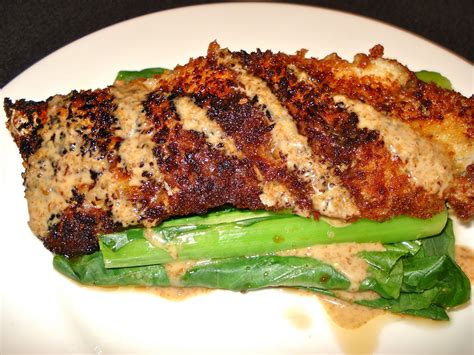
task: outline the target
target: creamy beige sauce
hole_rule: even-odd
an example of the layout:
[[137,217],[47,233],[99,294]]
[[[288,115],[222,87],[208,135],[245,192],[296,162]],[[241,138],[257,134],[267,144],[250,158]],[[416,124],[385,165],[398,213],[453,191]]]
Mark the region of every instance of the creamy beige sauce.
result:
[[[152,140],[154,132],[151,122],[146,119],[142,103],[150,91],[140,80],[132,84],[117,84],[110,89],[115,98],[114,103],[118,106],[114,114],[118,121],[116,135],[123,139],[118,152],[121,160],[118,166],[130,174],[128,186],[141,186],[144,181],[143,173],[146,173],[148,177],[158,183],[163,182],[163,176],[158,167],[152,151],[154,144]],[[104,191],[111,188],[116,194],[109,194],[113,199],[112,212],[113,219],[125,226],[135,225],[139,223],[140,217],[140,203],[129,201],[123,188],[123,183],[114,185],[115,180],[109,172],[105,172],[98,182],[104,187]],[[169,189],[165,189],[168,195],[173,194]],[[166,203],[166,199],[160,202]]]
[[204,134],[206,141],[212,145],[215,149],[219,149],[220,145],[227,155],[233,156],[242,157],[242,153],[237,149],[233,140],[231,137],[227,136],[218,123],[211,119],[208,115],[207,110],[204,109],[196,105],[190,97],[179,97],[173,100],[178,116],[179,116],[185,130],[192,130]]
[[172,286],[180,286],[182,277],[187,271],[189,269],[196,265],[197,263],[196,261],[188,260],[186,261],[177,261],[164,264],[165,269],[169,279]]
[[[326,296],[320,295],[310,291],[299,289],[285,289],[289,292],[306,297],[310,297],[320,302],[324,309],[328,318],[327,323],[330,327],[333,334],[343,353],[350,354],[371,354],[376,350],[378,343],[378,336],[385,325],[397,320],[401,317],[381,310],[367,308],[346,302]],[[303,331],[312,326],[313,321],[308,313],[298,307],[291,307],[288,309],[284,310],[284,316],[288,322],[296,328]]]
[[[229,66],[236,74],[244,92],[250,98],[256,97],[263,110],[268,111],[274,124],[272,132],[273,153],[277,158],[281,152],[285,157],[287,168],[291,171],[297,171],[302,180],[309,182],[315,191],[311,196],[313,207],[323,215],[345,219],[357,215],[359,212],[350,194],[342,185],[338,178],[330,168],[324,163],[316,160],[307,142],[307,138],[299,133],[295,122],[287,110],[279,101],[265,82],[261,79],[248,73],[235,59],[229,55],[221,60],[222,64]],[[263,203],[273,200],[264,195]]]
[[356,329],[361,327],[374,318],[385,313],[383,310],[370,308],[362,306],[335,298],[323,295],[317,295],[331,319],[339,326],[345,329]]
[[118,121],[117,125],[118,129],[114,132],[117,136],[123,139],[119,149],[119,153],[121,158],[121,163],[131,175],[129,186],[140,186],[145,181],[142,175],[145,172],[157,182],[163,181],[163,177],[157,166],[153,152],[154,143],[152,140],[155,131],[151,122],[146,119],[142,103],[146,98],[149,93],[147,88],[138,84],[132,85],[115,86],[111,88],[111,93],[114,95],[117,108],[114,114]]
[[[133,202],[128,198],[126,189],[127,185],[131,187],[142,185],[144,173],[159,184],[164,179],[156,164],[152,151],[153,144],[152,139],[153,131],[143,112],[142,102],[148,93],[148,88],[138,83],[131,85],[119,85],[110,89],[115,98],[114,102],[117,108],[114,114],[117,121],[114,125],[114,134],[123,139],[118,152],[120,159],[119,168],[130,175],[128,182],[110,170],[108,161],[96,149],[81,155],[80,147],[85,143],[79,131],[86,135],[90,134],[90,123],[67,116],[70,102],[68,96],[55,96],[48,104],[48,122],[39,134],[45,137],[40,147],[29,159],[29,166],[25,174],[26,196],[28,203],[31,229],[37,236],[46,237],[49,227],[57,222],[57,216],[70,205],[74,189],[85,195],[84,207],[91,208],[111,209],[113,220],[121,223],[125,226],[138,224],[140,207],[138,202]],[[98,175],[94,184],[91,171]]]
[[167,252],[170,256],[174,260],[178,259],[179,253],[179,247],[175,244],[166,242],[166,241],[161,233],[153,230],[152,228],[146,228],[144,232],[144,236],[153,246],[161,249]]
[[455,245],[455,257],[456,261],[461,268],[469,279],[472,285],[474,282],[474,250],[467,246]]
[[158,296],[166,299],[172,301],[182,301],[192,297],[197,297],[195,296],[206,294],[214,290],[210,289],[197,287],[189,287],[185,288],[181,287],[148,287],[142,289],[145,291],[150,292]]
[[349,226],[349,225],[353,223],[347,221],[342,219],[326,217],[323,216],[319,219],[327,223],[332,226],[337,228]]
[[312,324],[312,319],[308,313],[303,309],[300,307],[295,306],[288,308],[285,312],[285,318],[297,329],[302,330],[306,330],[311,328]]
[[357,100],[353,100],[343,95],[337,95],[333,97],[335,102],[342,102],[350,112],[357,114],[358,118],[358,127],[378,131],[387,148],[395,159],[400,159],[404,164],[405,170],[415,184],[422,187],[430,193],[435,194],[442,195],[449,185],[453,177],[453,170],[451,160],[441,146],[425,138],[416,132],[406,123],[377,111],[372,107]]
[[381,331],[387,325],[399,319],[399,316],[393,315],[380,310],[367,308],[358,305],[350,304],[324,296],[318,296],[328,316],[332,332],[343,353],[348,354],[371,354],[375,352],[377,348]]
[[364,300],[374,300],[381,297],[380,296],[380,295],[373,291],[353,292],[348,291],[344,290],[334,290],[333,292],[337,298],[339,298],[349,303],[353,303],[354,302]]
[[[86,190],[93,182],[89,170],[100,171],[106,167],[106,162],[88,154],[82,156],[78,148],[83,144],[82,138],[76,130],[78,125],[73,123],[69,127],[66,123],[69,106],[69,98],[62,96],[56,96],[49,102],[48,113],[50,120],[55,122],[42,128],[43,141],[40,148],[29,158],[29,166],[25,174],[25,180],[26,188],[25,195],[27,199],[30,219],[30,227],[35,234],[42,236],[46,235],[49,226],[57,222],[57,215],[68,206],[68,202],[73,196],[73,187]],[[50,219],[51,214],[56,216]]]

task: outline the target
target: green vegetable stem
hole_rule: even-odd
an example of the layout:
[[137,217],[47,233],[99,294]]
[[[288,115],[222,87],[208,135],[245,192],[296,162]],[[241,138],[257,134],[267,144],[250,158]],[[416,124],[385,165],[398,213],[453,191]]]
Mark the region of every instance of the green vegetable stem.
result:
[[421,71],[415,72],[415,74],[419,80],[420,80],[426,83],[430,83],[431,82],[442,88],[450,90],[453,90],[451,82],[445,77],[439,73],[437,72],[423,70]]
[[160,75],[164,73],[166,69],[160,67],[156,67],[154,68],[149,68],[137,71],[127,71],[125,70],[119,71],[115,79],[116,80],[130,81],[139,78],[147,78],[152,77],[156,75]]
[[429,219],[418,219],[404,216],[396,217],[388,221],[380,222],[361,220],[343,227],[335,227],[322,220],[316,221],[312,219],[289,214],[259,211],[233,211],[213,213],[200,217],[180,218],[166,222],[150,230],[136,229],[100,236],[99,241],[106,268],[127,267],[166,263],[175,260],[197,260],[259,255],[285,250],[308,247],[313,245],[352,242],[364,243],[373,242],[392,243],[423,238],[437,234],[443,229],[447,218],[447,211],[440,213]]

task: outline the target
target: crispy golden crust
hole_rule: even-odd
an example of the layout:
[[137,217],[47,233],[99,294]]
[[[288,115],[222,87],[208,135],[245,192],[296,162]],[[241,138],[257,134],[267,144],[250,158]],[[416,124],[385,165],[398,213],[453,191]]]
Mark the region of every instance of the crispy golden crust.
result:
[[[295,60],[295,65],[307,72],[310,77],[322,87],[326,87],[330,90],[364,102],[372,106],[378,111],[387,113],[405,122],[422,135],[441,143],[451,155],[456,157],[457,169],[461,174],[472,161],[474,153],[474,96],[465,97],[455,91],[442,89],[432,83],[427,84],[417,79],[415,74],[399,63],[393,60],[382,59],[383,50],[382,46],[376,46],[371,50],[369,55],[361,54],[356,55],[353,64],[343,60],[334,54],[322,60],[317,61],[299,56],[291,56],[291,60]],[[378,72],[372,68],[381,60],[389,67],[390,80],[378,77]]]
[[[328,73],[321,70],[314,73],[314,69],[308,72],[312,78],[324,77],[324,81],[319,83],[316,79],[310,83],[300,82],[288,67],[292,64],[301,65],[301,69],[306,69],[300,62],[298,57],[281,54],[275,55],[268,51],[249,54],[243,52],[238,54],[246,68],[254,74],[265,79],[274,90],[277,96],[287,107],[297,122],[300,132],[307,136],[313,152],[323,157],[335,166],[345,186],[349,189],[363,217],[380,220],[403,214],[424,218],[429,217],[443,208],[443,200],[426,193],[423,188],[415,186],[401,167],[403,163],[398,159],[393,159],[382,142],[378,138],[377,132],[357,128],[357,117],[347,112],[344,108],[334,104],[332,97],[336,93],[347,93],[336,87],[333,91],[324,84],[330,82]],[[359,86],[359,81],[351,80],[353,86]]]
[[[68,255],[88,253],[97,249],[97,235],[135,225],[153,226],[170,217],[205,212],[211,208],[229,204],[239,208],[274,209],[290,208],[302,215],[321,215],[350,220],[361,218],[384,220],[401,214],[425,218],[442,210],[446,200],[461,218],[472,219],[474,215],[474,168],[462,166],[472,150],[473,118],[472,99],[419,82],[413,74],[395,61],[381,59],[383,49],[378,45],[367,55],[357,55],[354,63],[348,63],[333,55],[321,60],[304,58],[304,51],[294,55],[259,51],[251,53],[222,50],[213,42],[206,57],[197,58],[160,77],[115,85],[103,90],[74,92],[67,96],[57,96],[38,103],[22,100],[13,103],[6,98],[7,125],[19,148],[26,167],[25,180],[32,229],[52,252]],[[446,178],[447,188],[434,193],[413,177],[406,161],[394,153],[381,132],[361,126],[361,116],[336,99],[337,94],[371,106],[391,119],[406,122],[416,134],[444,149],[453,162],[454,175]],[[444,126],[442,133],[438,128],[446,121],[455,123],[449,128],[451,136],[461,137],[458,143],[450,143]]]
[[455,210],[457,214],[461,219],[468,220],[472,219],[474,215],[474,163],[468,166],[465,174],[456,177],[447,193],[447,199],[450,206]]
[[380,141],[376,141],[360,146],[355,153],[350,167],[341,173],[342,179],[344,183],[352,193],[362,214],[366,218],[379,220],[398,215],[410,215],[426,219],[444,208],[444,201],[438,197],[427,193],[423,188],[413,185],[407,175],[401,168],[401,160],[393,160]]

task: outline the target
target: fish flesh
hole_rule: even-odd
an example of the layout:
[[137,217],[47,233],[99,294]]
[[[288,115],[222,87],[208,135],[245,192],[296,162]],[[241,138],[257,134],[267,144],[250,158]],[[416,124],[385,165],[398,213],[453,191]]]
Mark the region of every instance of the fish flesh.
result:
[[69,256],[85,254],[98,250],[97,235],[139,225],[150,228],[171,217],[204,213],[213,208],[229,205],[244,209],[289,210],[303,216],[324,217],[336,222],[349,222],[364,218],[381,221],[400,215],[427,218],[443,210],[446,204],[463,220],[474,218],[474,98],[422,82],[406,67],[395,60],[383,58],[383,46],[377,45],[366,54],[357,54],[351,63],[334,54],[321,59],[307,57],[305,49],[291,55],[258,50],[250,52],[226,50],[213,41],[205,55],[157,76],[129,81],[117,81],[108,88],[57,95],[40,102],[5,99],[7,125],[20,151],[25,167],[23,175],[31,229],[52,252]]

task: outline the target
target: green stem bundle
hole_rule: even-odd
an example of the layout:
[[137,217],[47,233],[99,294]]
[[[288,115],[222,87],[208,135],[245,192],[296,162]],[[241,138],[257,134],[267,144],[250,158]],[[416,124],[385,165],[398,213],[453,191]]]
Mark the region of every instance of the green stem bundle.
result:
[[404,216],[396,217],[388,221],[380,222],[361,220],[342,227],[335,227],[322,220],[316,221],[312,219],[289,214],[260,211],[235,211],[212,213],[202,217],[195,217],[171,220],[149,230],[141,228],[100,236],[99,240],[106,268],[138,266],[167,263],[173,260],[201,260],[266,254],[285,250],[309,247],[314,245],[350,242],[365,243],[374,242],[393,243],[418,239],[437,234],[443,229],[447,219],[447,212],[443,211],[429,219],[418,219]]

